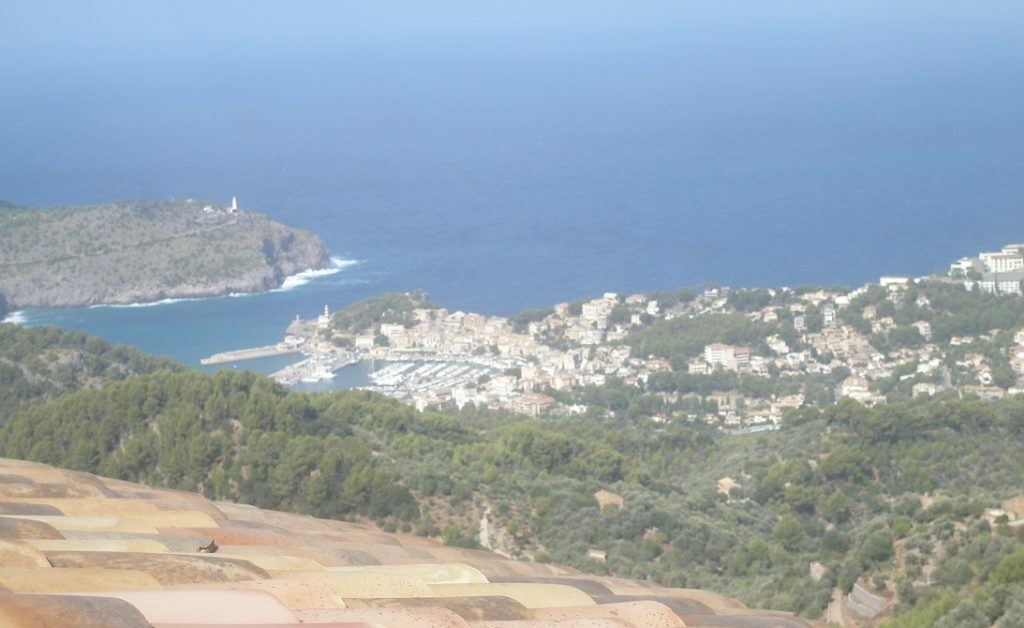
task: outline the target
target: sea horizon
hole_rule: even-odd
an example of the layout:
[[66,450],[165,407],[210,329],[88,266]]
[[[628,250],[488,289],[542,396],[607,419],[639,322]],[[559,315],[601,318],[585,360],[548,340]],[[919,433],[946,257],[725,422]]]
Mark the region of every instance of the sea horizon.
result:
[[[231,29],[179,45],[180,30],[154,23],[148,36],[108,28],[84,40],[74,20],[54,24],[51,38],[62,44],[27,59],[20,54],[18,29],[9,29],[0,75],[13,97],[0,101],[0,199],[26,206],[95,204],[126,199],[195,198],[226,205],[236,195],[241,208],[320,235],[332,256],[360,263],[284,292],[236,298],[178,302],[153,307],[43,310],[24,313],[28,321],[84,331],[193,364],[208,353],[277,341],[288,321],[384,292],[424,289],[445,308],[501,315],[611,291],[625,294],[713,283],[741,287],[811,284],[857,286],[886,274],[917,276],[937,271],[961,256],[998,247],[1024,233],[1024,115],[1024,61],[1014,26],[1024,20],[1024,4],[996,1],[982,11],[962,0],[936,6],[797,0],[771,7],[697,0],[686,3],[651,2],[639,10],[601,3],[538,4],[527,15],[495,7],[441,11],[455,21],[441,25],[430,10],[398,11],[346,3],[328,28],[299,10],[290,14],[301,40],[282,34],[252,44],[260,16],[239,10]],[[96,48],[86,69],[74,50]]]

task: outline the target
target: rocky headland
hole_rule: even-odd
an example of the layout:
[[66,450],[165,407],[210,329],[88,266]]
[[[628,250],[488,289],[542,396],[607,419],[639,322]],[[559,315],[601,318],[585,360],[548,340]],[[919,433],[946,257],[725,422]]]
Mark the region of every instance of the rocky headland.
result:
[[306,270],[327,268],[331,262],[325,244],[312,233],[288,227],[265,216],[192,200],[173,200],[40,209],[0,205],[0,301],[9,311],[24,308],[144,303],[174,298],[193,298],[260,292],[280,287],[286,277]]

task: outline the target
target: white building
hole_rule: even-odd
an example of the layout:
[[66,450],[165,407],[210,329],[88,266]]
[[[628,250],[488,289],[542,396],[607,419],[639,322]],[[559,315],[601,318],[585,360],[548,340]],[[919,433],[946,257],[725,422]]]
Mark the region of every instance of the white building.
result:
[[930,323],[924,320],[915,322],[912,326],[917,329],[920,335],[926,340],[931,339],[932,333],[932,329]]
[[688,373],[693,374],[709,374],[711,370],[711,366],[701,357],[692,357],[688,362]]
[[883,287],[890,289],[906,288],[910,283],[910,277],[890,276],[884,276],[879,279],[879,284]]
[[499,376],[494,378],[489,382],[488,387],[492,392],[499,395],[506,396],[510,395],[515,391],[517,383],[517,378],[510,376]]
[[831,325],[835,323],[836,317],[836,311],[834,307],[830,305],[828,305],[823,308],[823,321],[825,325]]
[[746,370],[749,366],[749,349],[745,347],[727,345],[720,343],[714,343],[705,347],[704,354],[704,360],[712,367],[720,366],[726,370],[735,371]]
[[319,328],[326,328],[330,325],[331,317],[328,305],[325,304],[323,314],[318,317],[317,324]]
[[462,328],[465,317],[466,319],[466,314],[461,311],[457,311],[444,318],[444,327],[454,330],[458,330]]
[[1024,269],[1024,256],[1021,255],[1019,248],[1014,248],[1020,245],[1006,246],[1002,251],[981,253],[978,257],[984,265],[987,272],[994,273],[1010,272],[1016,270]]
[[404,336],[405,332],[405,327],[400,324],[382,324],[380,327],[380,334],[390,339],[393,339],[400,336]]
[[841,384],[838,391],[840,397],[848,397],[854,399],[863,403],[869,401],[873,396],[870,391],[868,380],[855,376],[849,376]]
[[783,355],[790,351],[788,344],[777,335],[774,335],[767,338],[766,342],[769,348],[774,352],[778,354]]
[[979,266],[977,259],[967,258],[962,258],[959,260],[951,264],[949,272],[951,276],[965,275],[974,270],[981,270],[977,267]]
[[986,293],[1007,294],[1013,294],[1017,295],[1022,294],[1022,277],[1024,277],[1024,271],[1016,271],[1001,277],[996,274],[991,275],[982,280],[977,282],[979,290]]
[[938,391],[938,387],[936,384],[929,382],[921,382],[913,385],[912,390],[912,394],[914,397],[923,396],[934,396]]
[[580,318],[581,322],[590,323],[601,326],[606,326],[607,322],[607,318],[614,306],[614,302],[606,299],[596,299],[582,304]]

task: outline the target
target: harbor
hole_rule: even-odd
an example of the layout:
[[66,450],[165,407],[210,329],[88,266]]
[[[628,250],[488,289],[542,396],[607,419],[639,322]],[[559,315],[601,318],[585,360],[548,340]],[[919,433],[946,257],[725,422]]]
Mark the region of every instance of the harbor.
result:
[[229,351],[215,354],[201,360],[200,363],[205,366],[245,361],[271,357],[275,357],[300,353],[301,351],[300,346],[293,346],[282,342],[274,345]]
[[498,371],[495,367],[479,363],[433,358],[429,360],[389,362],[375,371],[371,366],[369,377],[371,384],[368,388],[391,396],[402,397],[431,390],[447,388],[452,389],[476,385],[481,378],[490,377]]
[[329,309],[325,306],[323,314],[312,320],[304,320],[297,316],[289,325],[282,341],[274,345],[234,350],[215,354],[199,361],[204,365],[232,364],[237,368],[237,363],[300,353],[304,356],[302,360],[275,371],[270,375],[276,380],[287,385],[319,382],[332,379],[336,371],[359,362],[361,358],[359,354],[336,346],[326,340],[324,332],[329,328],[331,317]]
[[302,353],[302,360],[283,366],[277,365],[270,375],[278,382],[298,389],[324,391],[355,388],[374,391],[401,399],[436,395],[436,391],[468,390],[498,374],[511,365],[511,361],[490,356],[472,356],[388,347],[375,347],[361,350],[334,344],[330,330],[331,312],[325,307],[323,314],[308,321],[297,317],[289,324],[282,342],[272,345],[222,352],[203,359],[202,365],[230,365],[236,369],[243,362]]
[[274,379],[287,385],[294,385],[298,383],[315,383],[333,379],[338,370],[354,365],[360,361],[360,355],[344,352],[339,352],[326,355],[313,355],[295,364],[290,365],[272,374]]

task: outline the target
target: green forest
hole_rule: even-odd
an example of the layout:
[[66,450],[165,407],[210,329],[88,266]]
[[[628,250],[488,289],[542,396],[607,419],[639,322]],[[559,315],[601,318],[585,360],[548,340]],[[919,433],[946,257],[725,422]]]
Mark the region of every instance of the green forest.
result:
[[352,334],[365,332],[383,323],[404,324],[412,322],[412,314],[415,309],[425,307],[433,307],[427,299],[426,292],[414,291],[405,293],[389,293],[361,300],[347,306],[332,316],[332,327],[339,332]]
[[[1007,517],[986,517],[986,510],[1024,492],[1024,400],[983,401],[951,395],[865,407],[851,401],[791,412],[780,431],[732,436],[702,425],[654,422],[645,410],[541,420],[488,411],[420,412],[381,396],[364,392],[296,393],[259,374],[229,372],[208,375],[78,334],[0,324],[0,453],[152,484],[200,491],[207,496],[326,517],[371,520],[383,526],[440,538],[451,545],[476,546],[480,513],[507,533],[505,550],[519,556],[570,565],[585,571],[651,579],[667,585],[711,589],[755,606],[789,610],[820,619],[833,593],[850,591],[854,584],[897,600],[891,626],[1020,626],[1024,620],[1024,541]],[[622,497],[622,506],[598,504],[593,493],[603,489]],[[590,549],[606,552],[606,563],[590,558]]]

